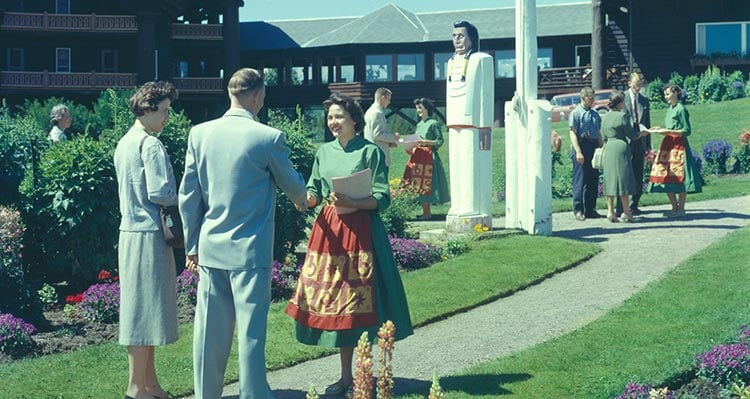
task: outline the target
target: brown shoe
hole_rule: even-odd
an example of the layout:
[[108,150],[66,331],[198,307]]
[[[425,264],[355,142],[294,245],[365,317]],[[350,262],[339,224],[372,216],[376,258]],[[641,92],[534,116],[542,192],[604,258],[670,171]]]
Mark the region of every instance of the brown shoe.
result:
[[576,220],[581,221],[585,221],[586,219],[585,215],[581,212],[576,212],[575,215]]

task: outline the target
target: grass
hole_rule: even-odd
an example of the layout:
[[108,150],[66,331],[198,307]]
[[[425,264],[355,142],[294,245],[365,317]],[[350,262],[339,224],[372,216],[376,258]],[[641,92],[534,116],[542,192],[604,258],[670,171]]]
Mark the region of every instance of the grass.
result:
[[[734,339],[740,325],[749,323],[750,313],[746,286],[750,276],[747,260],[750,256],[750,226],[736,231],[697,254],[628,300],[621,306],[579,330],[513,355],[501,358],[472,367],[459,374],[440,378],[449,399],[510,397],[525,398],[612,398],[622,393],[629,380],[661,386],[664,381],[679,381],[691,367],[694,355],[710,349],[714,345]],[[406,398],[423,398],[424,394],[402,396]]]
[[[432,267],[402,274],[413,323],[422,325],[511,293],[538,282],[552,274],[573,266],[597,253],[599,249],[594,244],[576,242],[560,238],[512,235],[501,238],[475,241],[473,250],[461,256],[436,264]],[[125,349],[114,342],[90,347],[74,352],[0,364],[0,379],[3,383],[0,398],[28,399],[105,398],[120,396],[124,392],[128,369]],[[269,331],[266,351],[268,368],[279,369],[323,355],[325,350],[300,344],[293,337],[293,321],[282,313],[286,303],[273,304],[269,317]],[[181,325],[179,342],[156,349],[157,371],[164,386],[174,395],[183,395],[192,392],[192,325]],[[237,357],[235,344],[227,369],[226,382],[237,381]]]

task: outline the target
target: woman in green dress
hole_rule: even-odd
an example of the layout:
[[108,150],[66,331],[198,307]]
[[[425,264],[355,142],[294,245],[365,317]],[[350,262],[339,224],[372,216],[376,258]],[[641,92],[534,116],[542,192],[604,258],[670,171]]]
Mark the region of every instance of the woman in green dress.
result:
[[415,147],[406,151],[411,155],[403,176],[404,181],[406,185],[414,185],[418,187],[421,193],[419,200],[422,206],[423,213],[419,219],[426,220],[431,220],[431,203],[439,204],[450,201],[450,195],[445,170],[442,164],[438,151],[444,142],[442,131],[439,122],[432,118],[435,108],[432,100],[425,98],[419,98],[414,100],[417,113],[420,119],[416,128],[416,133],[420,138]]
[[[371,342],[376,341],[378,328],[388,319],[395,324],[395,340],[403,339],[413,333],[406,297],[387,234],[378,212],[390,206],[390,198],[384,154],[379,147],[363,138],[361,134],[365,124],[364,114],[359,104],[350,97],[335,93],[323,103],[328,127],[336,139],[321,146],[316,155],[311,176],[308,181],[308,206],[312,208],[322,203],[323,207],[313,226],[306,256],[295,291],[285,311],[296,320],[296,339],[305,344],[340,348],[341,378],[326,389],[326,395],[351,395],[353,383],[352,363],[354,348],[363,332],[367,331]],[[371,170],[371,196],[355,199],[333,190],[332,178],[347,176],[367,169]]]
[[702,191],[702,179],[692,154],[688,139],[691,133],[691,128],[688,111],[680,101],[682,90],[678,85],[670,84],[665,87],[664,96],[669,105],[665,117],[665,127],[655,127],[648,130],[652,133],[665,135],[655,159],[650,176],[649,192],[666,192],[671,204],[671,211],[664,212],[666,217],[679,217],[685,215],[685,204],[687,193],[698,193]]
[[633,219],[627,196],[634,193],[636,181],[632,170],[631,153],[629,140],[638,139],[641,135],[645,136],[648,132],[644,132],[640,135],[634,131],[630,123],[630,118],[623,110],[625,106],[625,96],[623,92],[618,90],[613,90],[609,99],[610,112],[602,116],[601,123],[601,133],[605,144],[602,157],[603,165],[604,194],[607,198],[608,213],[607,218],[610,222],[618,222],[615,210],[615,200],[618,196],[623,206],[623,213],[618,221],[632,223]]

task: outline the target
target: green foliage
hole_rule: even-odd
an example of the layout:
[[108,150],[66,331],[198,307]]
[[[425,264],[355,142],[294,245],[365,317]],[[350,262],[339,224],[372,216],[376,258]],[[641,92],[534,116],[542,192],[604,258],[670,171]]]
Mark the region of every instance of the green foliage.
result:
[[44,283],[41,289],[37,291],[40,301],[44,305],[53,305],[57,303],[59,298],[57,293],[54,287],[50,284]]
[[40,158],[39,175],[35,180],[27,174],[20,187],[26,220],[29,225],[30,242],[24,255],[29,254],[30,268],[44,276],[52,276],[68,280],[73,286],[84,287],[95,281],[98,271],[116,263],[115,247],[120,217],[114,165],[112,160],[113,148],[106,143],[86,136],[80,136],[71,140],[55,144]]
[[685,78],[680,75],[680,74],[676,72],[672,72],[672,73],[669,80],[668,79],[668,84],[674,84],[678,86],[683,87],[684,81]]
[[451,258],[458,256],[467,252],[471,249],[471,245],[469,243],[466,239],[449,239],[446,243],[443,249],[443,252],[446,257]]
[[9,313],[29,319],[39,320],[39,305],[38,299],[32,293],[26,282],[21,255],[22,240],[25,231],[25,227],[18,211],[13,208],[0,206],[0,312]]
[[61,97],[51,97],[41,102],[36,99],[32,101],[26,99],[21,109],[22,114],[33,119],[38,126],[42,127],[47,134],[51,128],[50,117],[50,111],[55,105],[62,104],[68,107],[71,115],[71,126],[66,130],[66,134],[69,139],[77,135],[88,134],[91,129],[91,113],[85,106],[71,102],[71,101]]
[[49,145],[47,138],[47,132],[43,130],[31,116],[12,117],[4,102],[0,110],[0,204],[7,204],[18,203],[18,187],[26,172],[34,173],[40,152],[45,150]]
[[717,67],[713,66],[709,66],[707,70],[701,76],[698,88],[701,103],[709,103],[722,101],[728,99],[729,82],[726,76],[722,74],[721,70]]
[[657,78],[648,83],[644,94],[648,97],[652,109],[661,109],[666,108],[667,105],[663,95],[664,82],[659,78]]
[[714,398],[720,398],[721,394],[722,388],[716,384],[708,380],[701,378],[696,378],[674,392],[673,399],[691,399]]
[[127,90],[110,88],[101,92],[98,98],[93,105],[93,111],[90,118],[92,129],[99,132],[99,139],[105,141],[111,141],[113,147],[115,147],[117,142],[127,131],[134,124],[135,118],[130,110],[129,103],[129,99],[134,92],[134,89]]
[[741,146],[734,152],[734,158],[733,173],[740,173],[745,174],[750,173],[750,146],[747,144]]
[[[296,210],[293,202],[286,197],[281,190],[277,188],[277,196],[275,222],[274,253],[274,259],[283,262],[287,255],[294,252],[297,245],[308,237],[306,230],[309,226],[307,215]],[[294,167],[303,177],[306,181],[310,176],[315,156],[315,152],[307,136],[304,123],[304,118],[298,106],[296,119],[291,120],[282,114],[277,114],[269,121],[270,125],[286,133],[286,142],[291,151],[290,158]]]
[[698,89],[700,81],[700,77],[696,75],[690,75],[685,78],[684,83],[684,88],[687,93],[687,99],[688,103],[692,104],[696,104],[700,102],[700,95]]
[[401,179],[393,179],[389,182],[390,190],[390,206],[384,210],[379,210],[379,214],[383,222],[388,235],[393,235],[397,237],[405,237],[408,222],[418,210],[417,200],[419,195],[416,189],[412,186],[401,187]]

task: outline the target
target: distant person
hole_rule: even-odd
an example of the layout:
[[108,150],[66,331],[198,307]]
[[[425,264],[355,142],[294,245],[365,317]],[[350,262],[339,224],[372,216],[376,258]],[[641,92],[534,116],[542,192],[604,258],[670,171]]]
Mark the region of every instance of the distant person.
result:
[[594,219],[603,217],[596,212],[596,203],[598,192],[599,170],[592,167],[591,162],[595,149],[602,146],[601,127],[601,118],[597,111],[592,108],[594,100],[594,90],[587,87],[581,90],[581,103],[571,112],[569,123],[570,130],[569,134],[572,145],[571,157],[573,168],[573,211],[576,219],[582,221],[588,218]]
[[[647,129],[651,127],[649,99],[639,92],[645,85],[645,81],[642,74],[634,72],[630,76],[629,85],[629,89],[625,91],[624,110],[628,115],[634,132],[637,136],[635,139],[631,139],[630,146],[632,157],[632,168],[635,179],[635,185],[630,204],[631,213],[634,215],[639,215],[643,213],[638,206],[643,190],[643,182],[644,162],[646,151],[651,150],[651,138],[649,134],[641,135],[641,126]],[[622,214],[622,205],[619,198],[617,200],[617,215]]]
[[224,374],[231,348],[233,332],[237,331],[239,367],[239,399],[267,399],[273,397],[266,378],[265,346],[267,333],[267,319],[271,298],[271,273],[274,236],[274,221],[277,186],[283,191],[299,210],[307,210],[305,183],[301,175],[294,170],[283,132],[254,120],[264,105],[266,90],[262,76],[256,69],[242,68],[234,73],[227,84],[231,106],[222,117],[194,126],[189,133],[184,173],[179,192],[179,206],[185,233],[186,268],[199,275],[193,339],[194,385],[196,399],[215,399],[221,397],[224,385]]
[[649,192],[664,192],[668,196],[672,209],[664,214],[668,217],[680,217],[685,215],[685,204],[687,193],[698,193],[702,191],[702,179],[692,154],[688,139],[691,133],[690,119],[688,111],[680,101],[682,90],[678,85],[670,84],[665,87],[664,94],[668,107],[665,116],[665,127],[656,127],[649,129],[651,133],[656,133],[664,136],[663,140],[655,158],[650,177]]
[[365,116],[364,138],[378,145],[384,153],[386,167],[390,168],[391,157],[390,156],[390,148],[396,147],[399,139],[399,133],[392,133],[387,130],[387,121],[385,115],[385,110],[389,105],[391,101],[392,93],[389,89],[382,87],[376,90],[373,103],[368,109]]
[[67,106],[62,104],[57,104],[50,110],[50,122],[52,126],[48,138],[53,142],[57,142],[66,141],[67,139],[65,132],[71,125],[72,121],[72,117]]
[[[295,290],[285,312],[296,320],[296,339],[303,344],[340,348],[340,379],[325,389],[326,395],[342,395],[351,398],[353,382],[352,367],[354,348],[363,332],[367,331],[371,342],[377,340],[377,331],[383,323],[389,320],[395,324],[395,340],[403,339],[413,333],[405,292],[384,225],[378,213],[390,206],[390,193],[383,153],[377,146],[366,140],[359,134],[365,126],[364,114],[358,102],[338,93],[334,93],[323,103],[328,127],[337,139],[320,146],[315,158],[312,174],[307,183],[308,207],[323,206],[312,228],[304,264]],[[370,196],[358,200],[333,191],[332,179],[368,169],[372,171]],[[336,207],[350,208],[352,212],[340,214]]]
[[406,152],[411,155],[403,175],[404,183],[416,186],[421,194],[419,198],[422,208],[421,220],[428,220],[432,219],[431,208],[432,203],[440,204],[450,201],[450,195],[446,175],[438,151],[444,142],[442,129],[438,121],[432,118],[435,111],[435,107],[432,101],[426,98],[419,98],[414,100],[417,114],[420,119],[415,132],[420,138],[416,146]]
[[635,192],[636,180],[632,171],[631,159],[632,155],[630,142],[648,134],[645,130],[643,134],[632,128],[632,121],[629,115],[623,111],[625,104],[625,96],[623,92],[618,90],[613,90],[609,99],[609,105],[610,111],[603,116],[601,122],[601,133],[605,143],[602,157],[604,184],[604,194],[607,198],[608,213],[606,218],[611,222],[617,222],[618,218],[615,212],[615,198],[619,198],[624,207],[624,211],[619,219],[620,222],[633,222],[633,216],[628,201],[628,196]]
[[119,204],[122,219],[119,227],[118,262],[120,283],[119,344],[127,346],[130,373],[125,399],[135,399],[170,398],[158,383],[154,361],[154,346],[168,344],[177,340],[176,268],[173,250],[166,243],[160,215],[160,207],[177,205],[177,187],[170,159],[163,145],[155,135],[163,130],[168,120],[171,103],[177,99],[178,93],[174,86],[165,82],[149,82],[141,86],[130,99],[130,108],[136,119],[129,131],[118,141],[114,156],[114,160],[118,184]]

